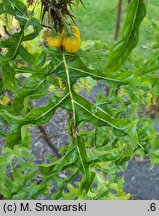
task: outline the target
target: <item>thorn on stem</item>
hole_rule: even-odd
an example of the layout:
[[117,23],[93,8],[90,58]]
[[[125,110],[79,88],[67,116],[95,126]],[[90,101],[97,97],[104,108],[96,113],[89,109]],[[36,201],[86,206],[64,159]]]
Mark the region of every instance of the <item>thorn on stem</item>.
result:
[[76,136],[76,126],[74,125],[72,125],[72,137],[75,138]]

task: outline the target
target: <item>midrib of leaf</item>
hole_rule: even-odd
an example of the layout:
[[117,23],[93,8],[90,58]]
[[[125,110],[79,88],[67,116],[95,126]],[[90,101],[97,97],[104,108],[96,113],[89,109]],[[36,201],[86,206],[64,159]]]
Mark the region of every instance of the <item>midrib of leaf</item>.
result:
[[22,31],[22,33],[20,37],[20,41],[19,39],[17,46],[13,55],[13,59],[14,59],[18,50],[22,40],[23,36],[24,30],[26,27],[30,19],[22,12],[24,11],[20,11],[22,10],[18,8],[17,5],[16,5],[12,2],[9,0],[8,0],[12,6],[13,5],[24,17],[21,18],[27,19],[27,21]]
[[[35,119],[34,120],[36,121],[41,118],[45,116],[46,115],[56,107],[60,105],[67,97],[69,94],[68,92],[59,102],[52,107],[46,112],[39,116]],[[29,114],[28,113],[28,115],[29,115]],[[26,116],[26,118],[27,118],[27,117]]]
[[[14,70],[18,73],[23,73],[36,74],[44,74],[44,72],[42,71],[38,72],[40,71],[37,71],[33,70],[35,71],[30,71],[26,69],[24,69],[14,68]],[[52,69],[47,75],[47,76],[52,74],[63,62],[62,60],[61,62]]]
[[98,75],[85,71],[77,68],[71,67],[69,67],[69,68],[80,72],[88,75],[92,77],[98,78],[103,80],[107,80],[115,82],[119,82],[125,84],[127,83],[121,80],[118,80],[110,78],[108,78]]
[[101,111],[107,115],[112,118],[108,113],[97,105],[96,104],[96,108]]
[[[142,68],[138,68],[140,69],[136,71],[136,74],[140,73],[141,71],[146,69],[147,67],[148,66],[152,64],[154,62],[159,58],[159,55],[156,56],[150,60],[149,60],[144,64],[140,67]],[[144,73],[145,74],[148,72]]]
[[119,54],[116,58],[116,59],[112,62],[113,63],[108,66],[109,68],[113,66],[111,65],[114,65],[122,55],[125,50],[125,48],[126,48],[132,33],[134,28],[134,24],[136,20],[137,14],[139,7],[139,1],[141,0],[139,0],[135,3],[137,4],[135,8],[137,7],[137,10],[136,8],[135,13],[133,17],[134,17],[132,24],[132,27],[130,31],[126,40],[125,41],[124,45]]
[[17,46],[13,55],[13,59],[14,59],[16,55],[18,50],[23,38],[24,32],[24,31],[30,20],[32,16],[34,9],[34,7],[32,11],[33,12],[31,12],[29,17],[26,16],[23,12],[24,11],[22,11],[14,4],[9,0],[9,1],[13,6],[17,8],[17,11],[18,9],[21,14],[22,12],[22,14],[25,18],[24,19],[28,18],[27,19],[26,24],[24,26],[22,30],[20,38],[18,42]]
[[35,92],[41,85],[47,78],[47,76],[32,90]]
[[[110,125],[115,128],[119,130],[122,130],[118,127],[117,127],[109,122],[102,118],[97,116],[97,115],[93,113],[85,107],[76,101],[73,102],[75,103],[79,106],[85,110],[97,119],[103,121],[105,123]],[[104,114],[109,116],[109,118],[111,117],[107,114],[103,112]],[[111,118],[113,119],[112,116]]]
[[19,41],[18,42],[17,46],[13,55],[13,59],[14,59],[21,44],[23,38],[24,32],[25,29],[28,24],[29,20],[28,19],[25,25],[22,30]]
[[20,11],[22,10],[18,8],[17,5],[16,5],[12,2],[9,0],[8,1],[16,8],[17,8],[18,11],[23,15],[24,15],[25,18],[23,19],[29,18],[26,16],[27,15],[22,12],[24,11]]
[[139,148],[144,149],[142,150],[146,152],[148,156],[152,156],[155,160],[156,158],[156,156],[151,152],[150,152],[141,145],[140,142],[137,142],[137,144],[141,147]]
[[[70,80],[69,67],[67,65],[65,55],[66,54],[62,53],[63,60],[65,68],[67,78],[67,82],[70,96],[72,106],[73,118],[74,125],[76,128],[76,116],[75,109],[74,100],[72,92]],[[85,165],[82,157],[80,151],[79,144],[77,138],[77,134],[75,134],[74,140],[76,144],[77,149],[80,159],[84,172],[86,173]]]
[[76,117],[75,108],[73,100],[73,94],[72,93],[70,80],[69,69],[66,62],[65,54],[63,52],[62,55],[65,68],[67,78],[67,82],[70,96],[71,100],[72,107],[73,117],[74,125],[76,125]]
[[51,75],[61,64],[65,61],[62,61],[52,69],[51,72],[50,71],[48,75]]
[[104,183],[106,182],[103,182],[103,178],[102,180],[101,178],[98,174],[96,170],[96,177],[105,190],[107,190],[107,188]]
[[[43,80],[32,90],[35,91],[36,91],[38,87],[39,88],[40,87],[42,83],[46,80],[48,76],[52,74],[54,71],[55,70],[63,63],[63,61],[61,62],[57,65],[56,65],[52,71],[48,74],[47,74]],[[28,71],[28,73],[29,73],[29,72]]]
[[43,74],[42,70],[41,72],[33,71],[29,71],[21,69],[14,68],[14,70],[18,73],[24,73],[35,74],[33,73],[39,74]]

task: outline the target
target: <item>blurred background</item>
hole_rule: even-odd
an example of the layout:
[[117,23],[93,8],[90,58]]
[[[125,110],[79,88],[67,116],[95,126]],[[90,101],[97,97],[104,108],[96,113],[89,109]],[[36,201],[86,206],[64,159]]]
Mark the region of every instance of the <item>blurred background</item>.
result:
[[[117,11],[118,1],[116,0],[111,1],[107,0],[97,0],[99,1],[94,0],[88,1],[90,0],[84,0],[85,8],[80,5],[78,9],[79,10],[74,9],[74,15],[76,18],[77,25],[78,25],[81,31],[83,41],[84,40],[100,40],[108,44],[111,44],[114,39],[116,25]],[[149,48],[151,44],[156,38],[155,30],[154,25],[158,22],[159,18],[159,4],[158,0],[149,0],[151,1],[147,1],[148,6],[147,9],[147,15],[142,24],[139,44],[138,45],[136,49],[136,50],[140,50],[140,54],[145,55],[146,57],[145,48]],[[121,24],[121,29],[124,22],[124,19],[126,15],[128,4],[128,0],[122,0]]]

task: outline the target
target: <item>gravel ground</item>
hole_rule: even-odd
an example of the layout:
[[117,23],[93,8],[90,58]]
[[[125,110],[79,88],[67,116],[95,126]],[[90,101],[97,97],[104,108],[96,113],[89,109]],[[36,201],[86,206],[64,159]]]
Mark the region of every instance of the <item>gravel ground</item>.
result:
[[145,200],[159,200],[159,165],[155,165],[153,169],[151,171],[150,168],[150,164],[148,160],[141,162],[133,160],[131,160],[125,173],[124,172],[125,180],[125,189],[124,187],[125,192],[132,194],[132,197],[136,198],[134,199]]

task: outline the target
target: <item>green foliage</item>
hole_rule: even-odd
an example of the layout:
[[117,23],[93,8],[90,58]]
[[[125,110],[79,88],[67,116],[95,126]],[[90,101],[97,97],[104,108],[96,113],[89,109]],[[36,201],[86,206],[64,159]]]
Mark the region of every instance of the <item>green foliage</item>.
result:
[[0,191],[4,198],[9,199],[34,199],[39,196],[47,190],[46,182],[43,178],[40,184],[39,184],[37,180],[37,177],[39,174],[38,170],[33,161],[33,157],[30,153],[29,149],[28,148],[16,146],[13,151],[12,150],[8,148],[4,148],[0,157],[0,170],[1,174],[0,181],[1,182],[0,187]]
[[[41,53],[33,53],[24,45],[26,41],[30,43],[39,36],[42,29],[39,20],[34,17],[34,9],[30,12],[22,1],[6,0],[0,5],[0,14],[14,16],[19,23],[19,30],[0,42],[0,47],[5,50],[0,59],[1,63],[0,74],[2,78],[0,85],[0,92],[9,91],[12,95],[10,103],[5,106],[0,105],[0,116],[2,120],[2,125],[9,127],[8,131],[1,130],[0,135],[6,138],[6,148],[4,148],[0,159],[2,176],[0,183],[0,193],[7,199],[29,199],[38,198],[41,194],[46,194],[53,199],[128,199],[130,195],[123,192],[123,178],[119,178],[118,171],[124,171],[129,160],[137,153],[150,156],[152,165],[158,162],[158,135],[153,128],[153,123],[148,116],[143,118],[142,111],[146,106],[147,95],[151,93],[152,97],[157,97],[159,93],[158,82],[154,81],[159,79],[156,72],[158,60],[153,56],[145,62],[140,56],[130,54],[136,46],[138,41],[139,27],[145,15],[145,5],[143,0],[131,0],[120,40],[110,49],[108,45],[99,41],[90,41],[83,44],[83,49],[73,55],[54,48],[47,48],[41,43]],[[40,126],[48,124],[58,108],[61,108],[72,114],[68,122],[68,131],[70,138],[70,142],[68,146],[59,150],[61,158],[48,157],[48,163],[36,165],[29,155],[29,146],[30,138],[28,132],[30,125]],[[80,88],[88,84],[93,79],[92,86],[99,80],[103,81],[109,87],[106,95],[102,91],[92,103],[81,95]],[[47,101],[42,107],[36,104],[38,100],[45,97]],[[55,181],[57,190],[53,193],[49,191]],[[39,174],[43,180],[40,184],[36,182]],[[88,122],[91,129],[89,131],[85,129]],[[18,160],[18,165],[14,166],[14,159]],[[31,27],[33,31],[26,32]],[[86,92],[91,92],[89,87]],[[29,195],[27,192],[29,187]]]
[[107,67],[108,72],[111,71],[115,71],[119,69],[123,64],[127,58],[134,47],[136,47],[138,40],[139,31],[139,27],[142,21],[145,16],[146,12],[145,8],[144,1],[136,0],[130,2],[129,6],[125,23],[123,27],[121,39],[118,43],[115,44],[111,51],[110,57],[108,62]]

